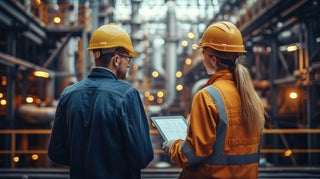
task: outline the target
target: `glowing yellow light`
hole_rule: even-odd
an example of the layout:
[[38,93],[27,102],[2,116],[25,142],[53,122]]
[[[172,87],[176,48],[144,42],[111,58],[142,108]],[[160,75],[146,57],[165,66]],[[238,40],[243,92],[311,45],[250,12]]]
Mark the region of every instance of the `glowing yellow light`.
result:
[[156,98],[152,95],[150,95],[148,98],[149,101],[152,101]]
[[163,98],[164,94],[162,91],[158,91],[157,93],[157,97],[161,98],[162,96]]
[[148,91],[147,90],[144,94],[144,95],[147,99],[150,95],[150,92]]
[[18,163],[20,159],[18,156],[14,156],[16,157],[13,157],[13,161],[16,163]]
[[293,152],[291,152],[293,151],[289,149],[284,152],[284,156],[289,157],[291,156]]
[[39,158],[38,154],[34,154],[31,156],[32,160],[38,160]]
[[189,65],[193,62],[192,61],[190,58],[186,58],[185,60],[185,64],[188,65]]
[[48,72],[42,71],[34,71],[33,75],[34,73],[34,76],[45,78],[49,78],[49,76],[50,76]]
[[26,100],[27,103],[32,103],[34,101],[33,97],[27,97]]
[[195,38],[195,34],[191,32],[190,31],[187,35],[189,39],[191,39]]
[[291,45],[293,46],[288,46],[287,49],[288,52],[296,51],[298,48],[296,45]]
[[2,98],[4,96],[3,93],[0,93],[0,98]]
[[196,44],[192,44],[192,49],[195,50],[199,48],[200,47]]
[[177,71],[176,73],[176,77],[179,78],[182,76],[182,72],[181,71]]
[[3,100],[0,100],[0,104],[2,105],[6,105],[6,103],[7,103],[5,99],[1,99]]
[[53,22],[57,24],[61,23],[61,18],[57,16],[55,17],[54,17],[53,21],[55,21]]
[[188,46],[188,41],[184,40],[182,42],[181,40],[181,45],[185,47]]
[[157,71],[153,71],[152,74],[153,77],[156,78],[160,75],[159,74]]
[[292,99],[296,99],[298,96],[296,92],[291,92],[289,95],[290,98]]
[[176,90],[179,91],[181,91],[183,89],[183,85],[180,84],[176,86]]

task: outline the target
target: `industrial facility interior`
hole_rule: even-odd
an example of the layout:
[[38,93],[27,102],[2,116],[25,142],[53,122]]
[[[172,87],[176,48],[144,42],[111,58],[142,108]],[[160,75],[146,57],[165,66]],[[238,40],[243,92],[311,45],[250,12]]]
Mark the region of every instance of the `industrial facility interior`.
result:
[[[94,63],[91,53],[87,49],[91,35],[99,26],[109,23],[116,23],[130,34],[135,49],[140,55],[133,60],[127,78],[128,82],[139,90],[148,119],[153,116],[173,116],[180,115],[188,119],[193,96],[209,78],[203,65],[201,50],[197,48],[203,32],[214,21],[229,21],[235,24],[241,32],[247,52],[241,59],[250,72],[257,92],[268,114],[262,143],[259,172],[259,178],[320,178],[320,12],[320,1],[316,0],[0,0],[0,178],[68,178],[68,169],[53,163],[47,156],[47,146],[59,96],[66,87],[87,77]],[[181,169],[177,167],[161,149],[162,140],[157,130],[150,120],[150,132],[155,154],[153,161],[142,171],[142,178],[177,178]]]

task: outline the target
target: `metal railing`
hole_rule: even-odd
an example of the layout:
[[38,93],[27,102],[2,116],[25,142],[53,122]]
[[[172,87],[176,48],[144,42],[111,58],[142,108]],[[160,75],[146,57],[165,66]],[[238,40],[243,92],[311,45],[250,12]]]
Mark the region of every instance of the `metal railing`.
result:
[[[14,158],[17,154],[21,155],[32,154],[43,154],[43,155],[47,154],[47,150],[46,146],[42,148],[38,149],[30,149],[28,145],[29,136],[34,136],[36,135],[49,137],[51,133],[51,129],[16,129],[8,130],[0,130],[0,135],[7,135],[11,140],[11,146],[6,146],[7,148],[10,147],[10,149],[0,149],[0,155],[11,155],[11,168],[15,168]],[[308,134],[320,134],[320,129],[264,129],[264,135],[274,134],[276,135],[293,134],[291,135]],[[262,154],[271,153],[284,153],[288,150],[291,150],[292,153],[316,153],[320,154],[320,149],[292,149],[285,144],[285,148],[277,149],[271,149],[262,147],[261,152]],[[155,154],[164,154],[163,150],[159,148],[154,149]],[[155,129],[151,129],[151,135],[159,135],[158,131]],[[19,146],[17,146],[17,139],[19,135],[21,135],[20,142],[23,143]]]

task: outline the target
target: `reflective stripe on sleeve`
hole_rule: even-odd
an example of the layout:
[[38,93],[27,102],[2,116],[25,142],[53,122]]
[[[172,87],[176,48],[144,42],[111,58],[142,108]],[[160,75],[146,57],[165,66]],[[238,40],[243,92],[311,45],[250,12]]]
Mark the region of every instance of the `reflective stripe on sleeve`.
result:
[[200,163],[206,159],[206,157],[200,157],[196,155],[195,154],[194,152],[186,142],[184,141],[182,145],[182,148],[181,149],[183,153],[186,157],[188,159],[188,163],[192,165],[199,163]]

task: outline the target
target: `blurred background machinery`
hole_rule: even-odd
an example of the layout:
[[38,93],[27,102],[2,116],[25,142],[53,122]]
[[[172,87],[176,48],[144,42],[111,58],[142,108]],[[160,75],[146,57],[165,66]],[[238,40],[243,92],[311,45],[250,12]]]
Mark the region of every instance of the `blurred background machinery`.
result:
[[[1,0],[0,7],[0,139],[0,167],[52,167],[46,156],[46,143],[54,116],[56,104],[60,94],[65,87],[86,77],[94,65],[91,55],[86,49],[91,33],[102,24],[117,23],[131,35],[135,48],[141,54],[133,62],[128,77],[129,82],[139,89],[148,116],[167,115],[182,115],[188,119],[193,95],[199,90],[209,77],[204,70],[201,52],[197,47],[203,31],[211,22],[223,20],[231,21],[238,26],[243,35],[247,53],[242,60],[250,71],[256,88],[270,116],[265,134],[262,156],[265,161],[262,165],[281,166],[285,165],[300,166],[319,166],[320,143],[319,138],[320,110],[320,49],[320,2],[316,0],[292,0],[288,1],[274,0],[189,0],[27,0]],[[154,136],[155,150],[158,155],[151,167],[164,159],[159,148],[159,139]],[[157,132],[150,122],[152,135],[157,136]]]

